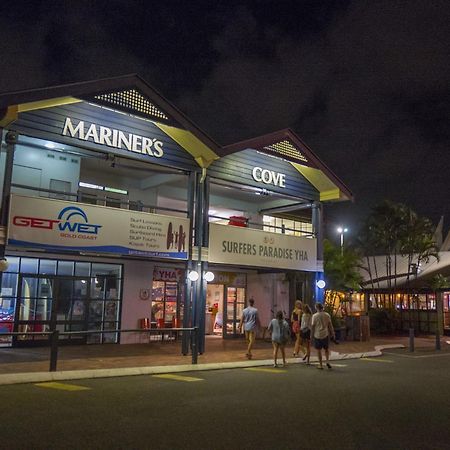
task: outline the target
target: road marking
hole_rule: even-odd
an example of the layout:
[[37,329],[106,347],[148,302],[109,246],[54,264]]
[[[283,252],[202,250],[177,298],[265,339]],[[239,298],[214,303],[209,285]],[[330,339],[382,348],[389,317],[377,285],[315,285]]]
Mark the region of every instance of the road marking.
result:
[[246,368],[243,370],[260,372],[275,373],[285,373],[288,371],[280,368],[268,368],[252,367],[250,368]]
[[[333,367],[347,367],[347,365],[345,364],[334,363],[331,361],[330,360],[330,365]],[[319,366],[318,365],[320,364],[318,363],[311,363],[311,365]],[[326,367],[325,364],[324,362],[324,367]]]
[[158,375],[153,375],[153,377],[158,378],[167,379],[176,381],[193,382],[200,381],[204,381],[204,379],[194,377],[177,375],[173,374],[160,374]]
[[395,361],[385,359],[375,358],[370,358],[364,357],[359,359],[362,361],[376,362],[387,363],[392,363]]
[[386,354],[397,356],[405,358],[417,359],[420,358],[426,358],[441,357],[450,356],[450,353],[433,354],[427,355],[418,355],[412,356],[414,355],[409,355],[393,353],[383,352]]
[[62,390],[71,391],[75,391],[90,390],[90,388],[83,386],[76,385],[66,384],[55,382],[45,382],[43,383],[36,383],[35,386],[49,388]]

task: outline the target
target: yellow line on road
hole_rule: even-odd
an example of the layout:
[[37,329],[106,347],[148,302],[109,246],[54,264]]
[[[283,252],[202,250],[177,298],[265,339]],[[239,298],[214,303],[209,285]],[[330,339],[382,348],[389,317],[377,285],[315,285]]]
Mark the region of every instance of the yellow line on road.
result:
[[167,379],[177,381],[191,382],[200,381],[204,381],[204,379],[194,377],[177,375],[173,374],[160,374],[158,375],[153,375],[153,377],[158,378]]
[[288,371],[282,369],[276,368],[265,368],[253,367],[251,368],[246,368],[243,370],[252,371],[262,372],[273,373],[284,373]]
[[[347,364],[343,364],[335,363],[332,361],[330,361],[330,365],[333,367],[347,367]],[[318,365],[320,364],[318,363],[311,363],[311,365],[319,366]],[[323,362],[323,367],[326,368],[325,362],[324,364]]]
[[46,382],[42,383],[36,383],[35,386],[49,388],[62,390],[71,391],[75,391],[90,390],[90,388],[83,386],[74,385],[55,382]]
[[359,359],[362,361],[376,362],[387,363],[393,363],[393,361],[391,360],[382,359],[378,358],[368,358],[364,357]]

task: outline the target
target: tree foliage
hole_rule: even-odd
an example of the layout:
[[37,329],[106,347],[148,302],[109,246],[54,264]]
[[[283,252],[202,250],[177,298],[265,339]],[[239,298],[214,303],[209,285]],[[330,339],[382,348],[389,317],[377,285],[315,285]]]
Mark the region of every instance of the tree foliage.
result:
[[397,263],[399,257],[406,257],[408,270],[406,274],[408,282],[411,275],[417,275],[417,271],[422,262],[427,262],[432,258],[438,258],[438,253],[434,239],[434,229],[432,223],[427,219],[419,216],[410,208],[404,204],[391,202],[386,200],[374,208],[366,220],[360,233],[359,240],[361,250],[366,260],[366,266],[373,288],[379,283],[378,268],[374,256],[385,255],[385,271],[389,288],[395,288],[397,281]]

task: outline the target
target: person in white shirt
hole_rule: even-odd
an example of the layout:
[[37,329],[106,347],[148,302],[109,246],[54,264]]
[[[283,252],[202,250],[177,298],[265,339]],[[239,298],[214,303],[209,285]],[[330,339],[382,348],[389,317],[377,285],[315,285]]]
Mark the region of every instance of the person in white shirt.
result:
[[332,369],[329,363],[329,343],[330,337],[335,340],[335,334],[330,315],[323,311],[323,305],[320,303],[316,303],[315,307],[317,312],[312,316],[311,333],[312,339],[314,339],[314,345],[318,353],[319,364],[318,369],[323,369],[322,360],[322,348],[325,351],[326,365],[328,369]]

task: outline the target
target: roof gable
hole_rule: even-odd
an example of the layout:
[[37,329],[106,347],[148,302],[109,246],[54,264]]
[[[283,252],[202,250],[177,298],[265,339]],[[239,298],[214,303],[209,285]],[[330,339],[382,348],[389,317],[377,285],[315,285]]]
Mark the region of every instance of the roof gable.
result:
[[266,154],[287,160],[320,192],[320,199],[324,201],[329,200],[353,200],[353,195],[346,185],[324,164],[302,140],[290,129],[286,129],[226,146],[219,150],[222,156],[231,154],[251,148]]

